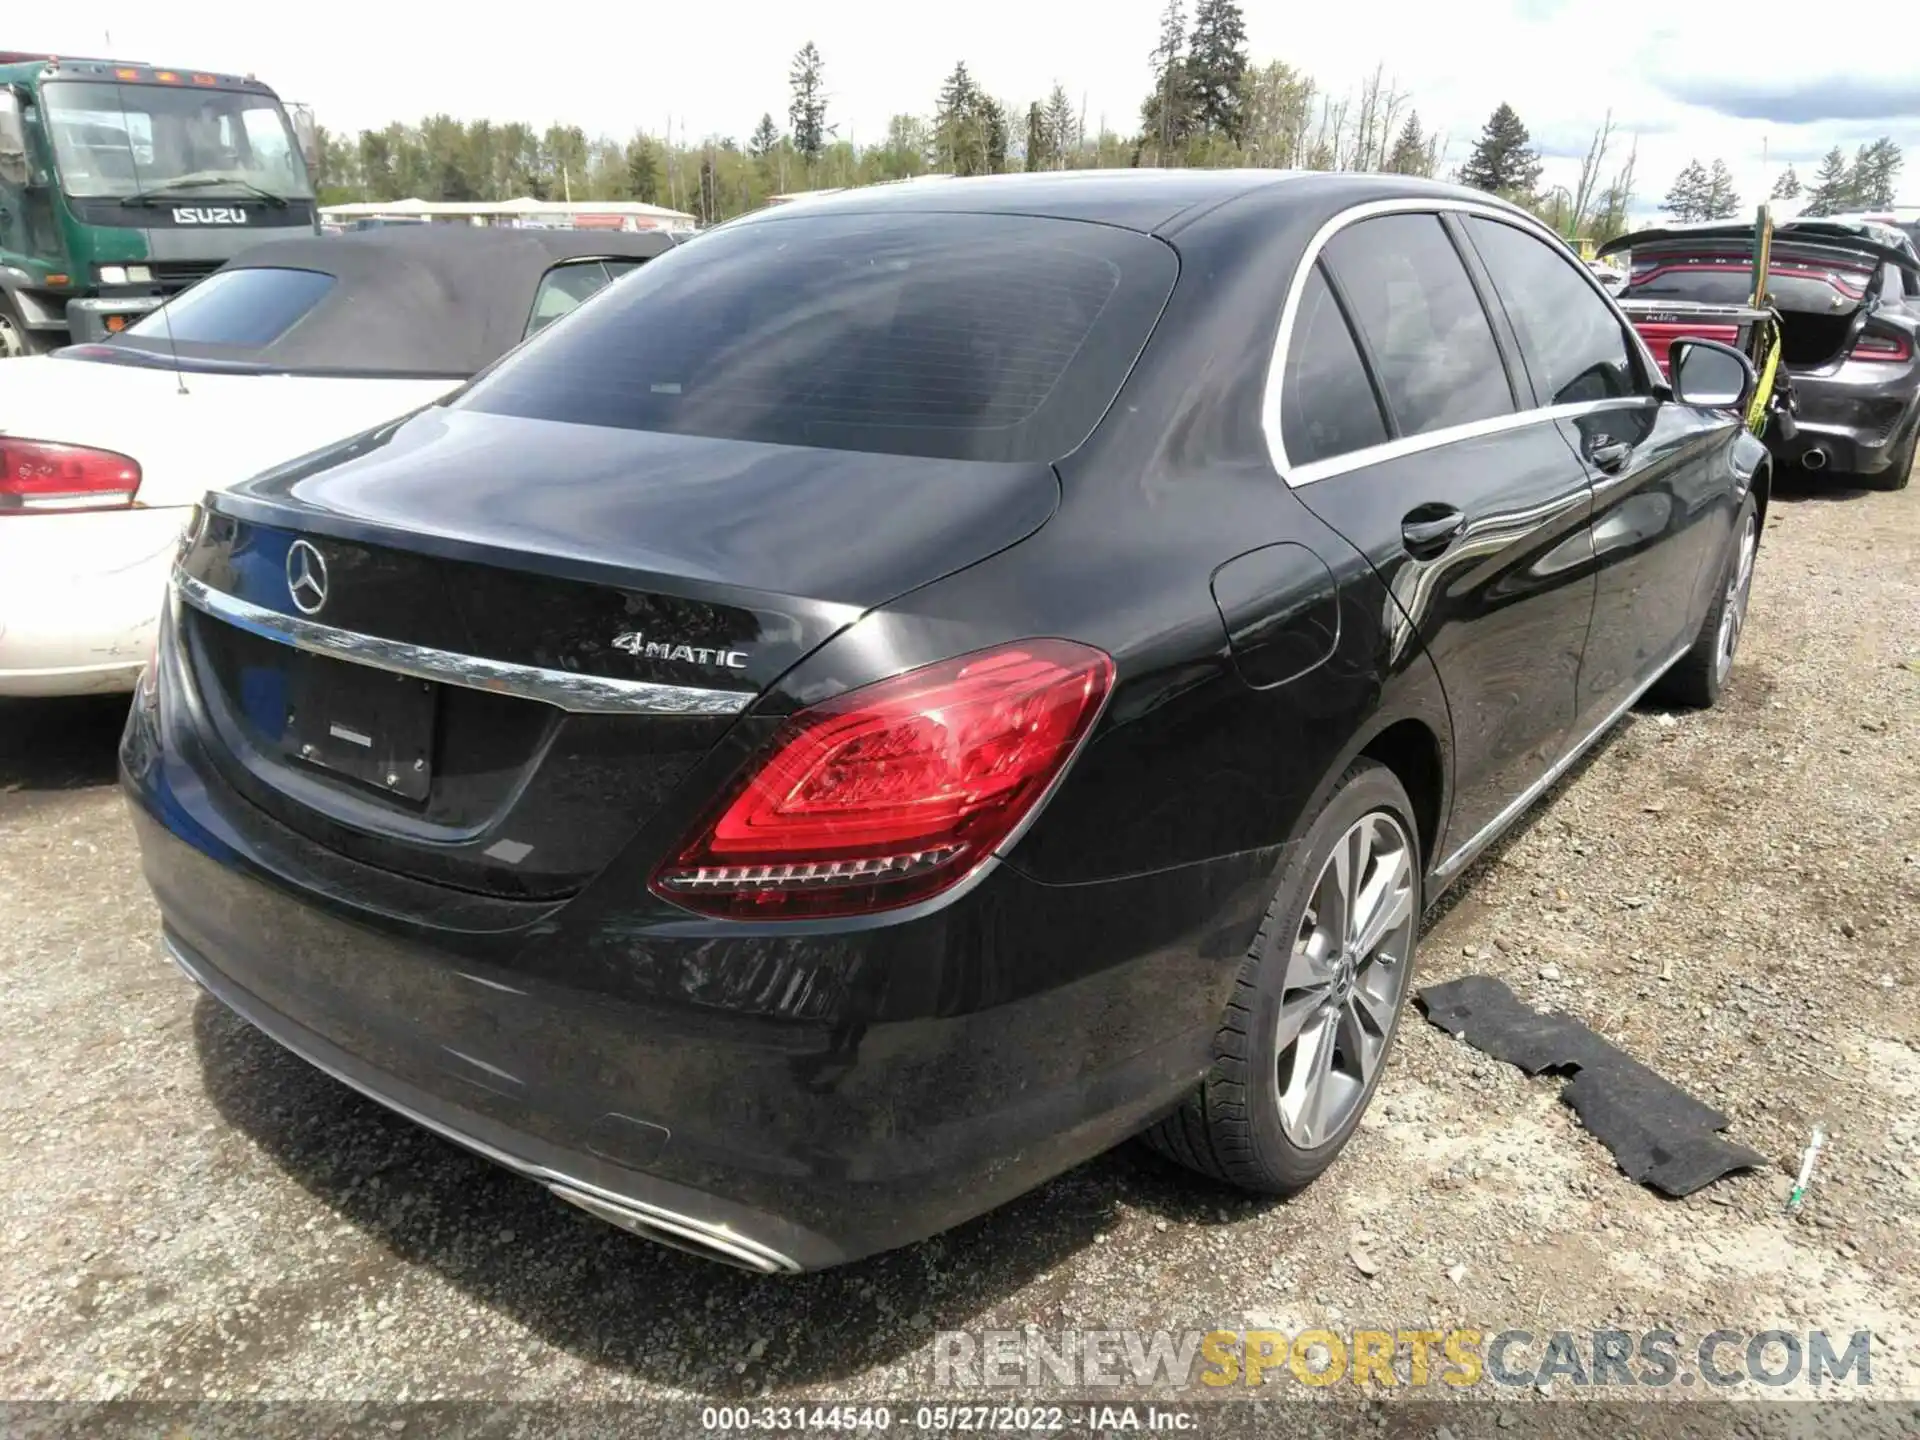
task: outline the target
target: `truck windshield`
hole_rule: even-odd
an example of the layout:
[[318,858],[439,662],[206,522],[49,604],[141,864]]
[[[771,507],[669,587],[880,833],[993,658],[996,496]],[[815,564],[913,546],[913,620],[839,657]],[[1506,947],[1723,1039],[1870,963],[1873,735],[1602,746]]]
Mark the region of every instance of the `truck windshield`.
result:
[[264,190],[283,197],[309,198],[312,192],[295,136],[278,101],[269,94],[192,87],[59,80],[44,86],[44,105],[65,193],[82,198],[124,198],[162,186],[190,195]]

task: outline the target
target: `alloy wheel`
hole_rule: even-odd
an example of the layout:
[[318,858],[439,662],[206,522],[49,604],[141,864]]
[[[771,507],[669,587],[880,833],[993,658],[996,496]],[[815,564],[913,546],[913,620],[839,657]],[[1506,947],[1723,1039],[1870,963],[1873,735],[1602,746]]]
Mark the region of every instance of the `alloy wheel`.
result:
[[1277,1023],[1275,1083],[1282,1127],[1290,1142],[1305,1149],[1318,1147],[1340,1132],[1369,1095],[1410,978],[1416,923],[1414,849],[1404,825],[1389,811],[1375,810],[1344,832],[1317,878],[1289,957]]
[[17,327],[11,317],[4,313],[0,313],[0,359],[25,357],[29,353],[24,336]]
[[1748,604],[1757,549],[1758,521],[1756,514],[1747,514],[1738,553],[1723,604],[1716,654],[1716,678],[1723,681],[1730,669],[1743,627]]

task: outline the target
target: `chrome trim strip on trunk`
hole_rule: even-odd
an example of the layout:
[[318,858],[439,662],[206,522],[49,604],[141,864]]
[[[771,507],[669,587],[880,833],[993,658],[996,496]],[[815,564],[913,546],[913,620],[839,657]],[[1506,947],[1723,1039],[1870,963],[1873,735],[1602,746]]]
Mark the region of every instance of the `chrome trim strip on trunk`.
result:
[[1475,860],[1481,852],[1564,775],[1571,766],[1627,713],[1692,646],[1689,641],[1678,649],[1599,723],[1532,784],[1432,871],[1432,879],[1440,885],[1448,884]]
[[177,567],[172,574],[175,595],[206,614],[255,635],[324,656],[434,682],[527,699],[576,713],[724,716],[740,713],[755,699],[752,692],[680,686],[596,676],[501,661],[361,634],[261,607],[212,588]]
[[420,1112],[346,1074],[286,1038],[279,1028],[237,1003],[227,991],[211,982],[184,946],[163,931],[162,946],[178,968],[201,989],[299,1058],[341,1083],[412,1122],[523,1177],[541,1184],[557,1197],[643,1237],[764,1274],[800,1272],[803,1267],[785,1255],[728,1228],[615,1193],[547,1167],[521,1159]]

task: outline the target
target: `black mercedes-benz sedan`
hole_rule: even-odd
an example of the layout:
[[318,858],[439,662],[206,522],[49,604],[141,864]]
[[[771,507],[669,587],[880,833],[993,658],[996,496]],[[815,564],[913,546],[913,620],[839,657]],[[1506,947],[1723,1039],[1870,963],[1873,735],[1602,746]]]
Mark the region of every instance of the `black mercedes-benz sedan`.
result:
[[1528,215],[1480,194],[1402,177],[1137,171],[977,179],[860,191],[731,223],[607,288],[437,406],[208,498],[182,545],[157,653],[135,697],[121,762],[169,952],[215,998],[341,1082],[646,1237],[770,1272],[832,1265],[952,1227],[1135,1133],[1214,1180],[1283,1195],[1314,1180],[1355,1132],[1405,1008],[1421,911],[1646,691],[1712,704],[1739,642],[1769,481],[1767,453],[1736,418],[1753,378],[1738,351],[1679,341],[1666,379],[1587,268]]

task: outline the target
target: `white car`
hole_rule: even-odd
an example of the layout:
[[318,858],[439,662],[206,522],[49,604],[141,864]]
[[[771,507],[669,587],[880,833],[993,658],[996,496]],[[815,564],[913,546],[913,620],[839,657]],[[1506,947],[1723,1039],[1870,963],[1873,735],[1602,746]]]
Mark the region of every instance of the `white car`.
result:
[[666,235],[422,226],[269,242],[248,251],[107,343],[0,362],[0,696],[48,696],[131,690],[150,650],[169,570],[184,523],[202,495],[430,404],[613,278],[672,246]]
[[1595,259],[1587,262],[1590,270],[1610,295],[1618,296],[1625,287],[1629,278],[1627,271],[1617,264],[1604,260]]

